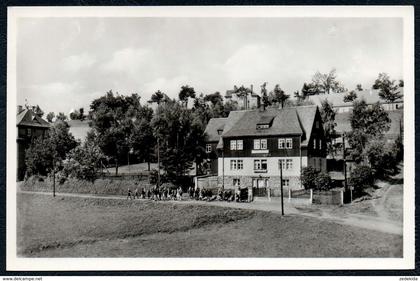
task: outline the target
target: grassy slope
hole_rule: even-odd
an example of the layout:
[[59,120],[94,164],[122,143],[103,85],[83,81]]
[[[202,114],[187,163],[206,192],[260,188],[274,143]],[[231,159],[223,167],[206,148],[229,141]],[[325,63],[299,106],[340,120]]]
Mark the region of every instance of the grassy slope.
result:
[[18,194],[18,254],[25,256],[75,257],[95,256],[154,257],[163,256],[186,257],[332,257],[340,256],[351,257],[402,256],[402,237],[298,216],[281,217],[273,213],[208,206],[182,205],[171,203],[75,198],[55,198],[40,195]]

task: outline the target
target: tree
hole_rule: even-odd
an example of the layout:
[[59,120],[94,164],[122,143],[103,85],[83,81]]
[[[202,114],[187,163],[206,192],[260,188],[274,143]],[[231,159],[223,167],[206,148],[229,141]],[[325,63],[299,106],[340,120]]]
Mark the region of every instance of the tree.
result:
[[351,91],[346,95],[344,96],[343,101],[346,102],[352,102],[357,99],[357,95],[355,91],[353,90]]
[[155,103],[159,105],[161,102],[165,100],[166,95],[162,92],[159,89],[158,91],[154,93],[151,97],[151,101],[150,99],[149,103]]
[[79,179],[93,182],[98,176],[98,172],[101,168],[100,164],[106,157],[101,150],[99,146],[95,143],[90,141],[86,141],[83,145],[80,145],[71,150],[68,154],[64,162],[63,167],[63,172],[66,177],[70,176]]
[[372,107],[368,107],[367,103],[363,100],[359,101],[353,101],[353,111],[350,116],[350,120],[352,131],[347,134],[347,138],[352,149],[352,155],[356,162],[360,162],[365,158],[363,152],[369,140],[382,138],[385,131],[389,130],[391,121],[389,118],[387,113],[379,103],[374,104]]
[[398,86],[402,88],[403,86],[404,88],[404,80],[400,79],[399,82]]
[[242,85],[238,88],[239,87],[234,86],[234,88],[233,92],[237,94],[237,96],[243,100],[244,108],[244,109],[248,109],[248,94],[252,93],[251,89],[249,88],[247,88]]
[[325,99],[321,103],[321,111],[320,109],[321,118],[323,122],[323,127],[325,135],[325,138],[327,146],[327,150],[329,154],[334,155],[335,151],[335,148],[333,144],[333,140],[336,136],[336,133],[335,128],[337,125],[335,121],[336,112],[333,108],[333,105]]
[[317,88],[317,92],[324,92],[330,95],[330,91],[339,92],[343,92],[346,90],[345,89],[342,85],[337,79],[336,73],[336,69],[333,68],[329,73],[325,74],[321,74],[318,70],[312,78],[312,82],[315,87]]
[[52,123],[55,116],[54,112],[49,112],[46,117],[48,122],[51,123]]
[[220,92],[215,92],[215,93],[204,96],[204,101],[206,102],[210,102],[214,107],[217,104],[222,104],[223,102],[223,98]]
[[395,84],[395,80],[391,81],[389,76],[385,73],[379,73],[378,77],[372,87],[374,89],[378,89],[379,91],[379,96],[384,100],[388,102],[392,103],[401,98],[402,96],[399,90],[399,86]]
[[356,90],[359,91],[363,91],[362,85],[361,84],[357,84],[356,86]]
[[269,97],[270,103],[276,103],[281,105],[281,109],[282,107],[283,109],[285,101],[289,99],[290,96],[286,94],[285,93],[280,87],[279,84],[276,84],[273,90],[273,91],[270,92]]
[[318,173],[313,167],[309,166],[303,168],[301,174],[301,181],[305,189],[316,189],[317,185],[317,179]]
[[29,176],[37,174],[46,176],[56,165],[56,162],[60,162],[66,158],[67,153],[78,145],[78,143],[69,131],[69,127],[67,123],[59,120],[50,127],[47,138],[36,138],[29,147],[26,152],[25,159],[27,170],[27,175]]
[[397,157],[397,153],[394,151],[392,146],[386,144],[384,140],[374,140],[369,142],[364,152],[375,175],[377,177],[381,178],[394,173],[397,171],[397,166],[398,162]]
[[312,95],[316,95],[320,93],[320,87],[312,83],[304,83],[301,90],[303,99],[304,99],[308,96]]
[[332,185],[332,183],[331,178],[328,173],[321,172],[317,174],[316,181],[316,189],[322,191],[326,191],[331,189]]
[[356,165],[354,169],[352,171],[350,177],[350,184],[353,186],[355,195],[358,196],[362,195],[365,189],[372,187],[374,182],[374,177],[371,169],[369,166],[361,165]]
[[181,91],[179,93],[179,99],[184,105],[186,107],[188,102],[188,98],[195,98],[195,92],[194,88],[187,85],[181,87]]
[[133,150],[135,155],[142,161],[148,162],[148,171],[150,171],[150,163],[154,158],[154,149],[156,141],[153,135],[153,129],[151,126],[151,116],[144,116],[144,118],[136,119],[133,124],[133,128],[129,138],[129,142],[130,146]]
[[115,164],[116,170],[116,174],[118,174],[118,167],[121,162],[125,163],[128,159],[127,155],[130,150],[130,135],[132,132],[134,121],[141,118],[141,115],[144,110],[140,103],[140,96],[137,94],[132,94],[128,96],[120,95],[117,93],[115,96],[111,89],[103,96],[92,101],[89,114],[91,118],[90,126],[95,130],[96,141],[97,143],[104,153]]
[[263,109],[265,110],[265,108],[271,105],[271,103],[267,94],[267,90],[266,88],[267,82],[264,82],[261,86],[261,93]]
[[67,116],[62,112],[58,112],[60,113],[56,116],[56,119],[61,121],[65,121],[67,120]]
[[70,119],[73,120],[77,120],[79,117],[79,112],[76,110],[72,111],[69,115]]

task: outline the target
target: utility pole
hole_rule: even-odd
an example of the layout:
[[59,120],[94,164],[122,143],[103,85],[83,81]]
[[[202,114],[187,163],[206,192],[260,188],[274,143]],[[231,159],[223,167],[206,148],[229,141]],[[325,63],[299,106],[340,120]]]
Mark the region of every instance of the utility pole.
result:
[[157,146],[158,148],[157,152],[158,164],[158,169],[157,182],[157,186],[159,189],[160,185],[160,149],[159,134],[157,140]]
[[344,187],[347,192],[347,176],[346,161],[345,140],[344,134],[342,135],[343,149],[343,158],[344,174]]
[[281,206],[282,216],[284,216],[284,208],[283,191],[283,180],[282,169],[283,171],[282,165],[282,161],[280,158],[279,162],[280,176],[280,181],[281,197]]

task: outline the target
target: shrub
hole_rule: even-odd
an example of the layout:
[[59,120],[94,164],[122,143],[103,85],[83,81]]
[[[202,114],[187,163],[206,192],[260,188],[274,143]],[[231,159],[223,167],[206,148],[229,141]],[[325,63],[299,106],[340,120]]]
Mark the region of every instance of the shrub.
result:
[[331,178],[327,173],[325,173],[322,172],[318,174],[316,179],[317,187],[316,189],[321,190],[327,190],[331,189],[332,185]]
[[395,172],[398,164],[397,157],[397,153],[388,145],[383,141],[374,140],[369,143],[365,150],[365,154],[373,170],[375,176],[380,178],[386,176]]
[[316,189],[317,185],[317,180],[318,172],[312,167],[308,166],[303,168],[301,174],[301,181],[305,189]]
[[359,195],[367,188],[372,187],[374,182],[374,178],[372,170],[369,166],[361,165],[359,165],[355,167],[351,173],[350,178],[350,183],[354,188],[354,192]]

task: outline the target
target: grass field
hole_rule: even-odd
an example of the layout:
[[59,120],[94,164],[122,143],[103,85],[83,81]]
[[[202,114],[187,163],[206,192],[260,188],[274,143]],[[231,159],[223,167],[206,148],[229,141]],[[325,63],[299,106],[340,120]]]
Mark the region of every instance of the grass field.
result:
[[389,234],[296,215],[282,216],[268,212],[210,206],[179,204],[172,202],[134,201],[111,199],[60,197],[53,198],[49,196],[29,194],[18,194],[17,243],[18,255],[28,257],[402,257],[402,236]]

